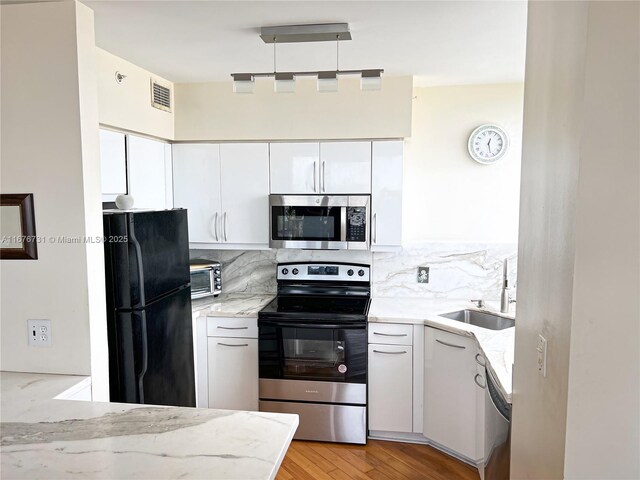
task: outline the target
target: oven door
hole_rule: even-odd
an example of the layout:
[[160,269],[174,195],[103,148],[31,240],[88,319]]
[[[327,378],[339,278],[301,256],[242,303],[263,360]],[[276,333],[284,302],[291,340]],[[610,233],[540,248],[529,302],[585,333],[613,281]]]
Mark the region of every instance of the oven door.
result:
[[341,249],[348,249],[347,241],[346,214],[349,198],[345,196],[294,196],[270,195],[270,247],[275,248]]
[[214,271],[213,267],[208,267],[204,268],[194,269],[190,270],[191,294],[191,298],[195,299],[204,297],[214,295]]
[[366,323],[348,324],[336,324],[298,321],[294,323],[286,321],[259,319],[259,375],[261,379],[300,380],[366,384],[367,338]]

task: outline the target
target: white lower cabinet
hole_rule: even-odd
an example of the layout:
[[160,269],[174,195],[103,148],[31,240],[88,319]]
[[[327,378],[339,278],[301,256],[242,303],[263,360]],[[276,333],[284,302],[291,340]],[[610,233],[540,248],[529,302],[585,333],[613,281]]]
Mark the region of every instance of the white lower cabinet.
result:
[[368,366],[368,389],[369,395],[368,406],[369,430],[378,435],[382,432],[409,433],[413,432],[413,385],[414,381],[413,372],[413,329],[411,325],[397,324],[373,323],[369,325]]
[[454,334],[433,328],[427,327],[425,331],[424,360],[424,400],[423,433],[429,440],[474,462],[483,455],[478,450],[479,446],[478,397],[480,389],[477,384],[478,366],[476,362],[477,344],[474,338]]
[[220,326],[226,326],[229,336],[208,336],[207,341],[207,354],[208,408],[258,411],[258,339],[241,337],[241,332],[249,332],[252,337],[253,333],[249,324],[256,324],[256,319],[225,318],[207,317],[207,329],[211,333],[211,327]]
[[412,366],[413,352],[411,346],[398,345],[370,344],[368,349],[369,365],[369,429],[377,431],[406,432],[412,432],[413,427],[412,414],[412,395],[413,389]]

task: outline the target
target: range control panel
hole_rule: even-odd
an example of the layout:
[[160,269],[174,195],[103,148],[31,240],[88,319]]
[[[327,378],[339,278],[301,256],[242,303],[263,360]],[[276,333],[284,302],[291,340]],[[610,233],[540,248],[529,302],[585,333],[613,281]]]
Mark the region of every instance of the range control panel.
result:
[[277,280],[303,280],[326,281],[347,281],[370,282],[370,266],[355,264],[346,264],[302,263],[300,264],[279,264],[277,267]]

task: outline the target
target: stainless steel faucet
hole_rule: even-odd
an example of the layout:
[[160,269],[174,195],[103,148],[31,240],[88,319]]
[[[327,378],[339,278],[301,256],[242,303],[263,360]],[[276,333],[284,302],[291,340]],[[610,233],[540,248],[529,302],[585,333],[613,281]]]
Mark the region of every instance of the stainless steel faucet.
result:
[[501,301],[501,305],[500,309],[501,313],[508,313],[509,311],[510,304],[516,302],[511,297],[511,291],[509,287],[508,278],[508,258],[505,258],[503,264],[503,275],[502,282]]

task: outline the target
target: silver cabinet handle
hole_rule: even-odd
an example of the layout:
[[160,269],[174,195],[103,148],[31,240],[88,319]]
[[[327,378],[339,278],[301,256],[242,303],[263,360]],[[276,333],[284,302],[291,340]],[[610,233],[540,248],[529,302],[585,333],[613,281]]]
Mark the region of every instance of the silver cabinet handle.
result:
[[452,344],[436,339],[436,342],[446,346],[461,349],[467,349],[465,348],[467,347],[463,346]]
[[229,347],[246,347],[249,345],[247,344],[230,344],[219,342],[216,344]]
[[393,334],[385,333],[373,332],[374,335],[386,336],[391,337],[405,337],[408,335],[406,334]]
[[322,163],[322,192],[326,192],[326,182],[325,178],[326,168],[326,163],[324,160]]
[[[483,356],[479,353],[475,356],[476,361],[480,366],[485,367],[486,365],[486,361]],[[483,361],[479,360],[482,359]]]
[[474,380],[474,381],[480,388],[485,389],[486,387],[487,386],[480,383],[479,384],[478,377],[483,378],[482,375],[480,375],[479,373],[475,375]]
[[377,243],[377,213],[374,213],[373,216],[373,243]]
[[227,212],[224,212],[222,216],[222,233],[225,243],[227,240]]
[[313,189],[314,193],[317,192],[317,175],[316,171],[317,163],[315,160],[313,163]]
[[250,328],[247,326],[237,327],[233,327],[217,326],[218,329],[233,330],[242,330]]
[[217,243],[219,241],[218,228],[218,217],[219,215],[217,211],[214,216],[214,229],[215,239]]
[[375,353],[386,354],[395,354],[393,355],[401,354],[405,354],[408,352],[406,351],[400,351],[392,352],[376,350],[374,348],[373,352]]

